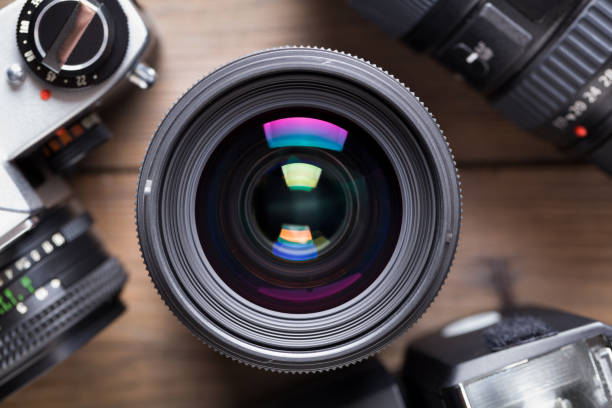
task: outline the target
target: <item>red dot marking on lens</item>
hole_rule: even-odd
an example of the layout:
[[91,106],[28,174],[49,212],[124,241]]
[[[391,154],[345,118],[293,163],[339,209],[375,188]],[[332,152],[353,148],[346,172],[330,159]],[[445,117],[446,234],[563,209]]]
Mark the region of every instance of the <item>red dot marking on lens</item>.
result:
[[40,93],[40,98],[44,101],[45,101],[49,100],[51,96],[51,92],[49,90],[45,89],[42,89]]
[[579,125],[575,127],[574,130],[575,135],[579,138],[584,138],[588,136],[588,130],[583,126]]

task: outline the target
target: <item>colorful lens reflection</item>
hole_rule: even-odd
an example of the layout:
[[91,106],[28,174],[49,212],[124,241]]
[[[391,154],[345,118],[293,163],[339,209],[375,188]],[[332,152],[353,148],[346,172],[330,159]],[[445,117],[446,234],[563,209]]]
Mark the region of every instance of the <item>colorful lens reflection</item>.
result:
[[273,253],[278,257],[292,261],[305,261],[317,258],[318,254],[317,248],[312,238],[312,234],[309,227],[305,226],[288,224],[283,224],[282,228],[277,241],[273,246]]
[[289,163],[282,166],[282,170],[286,185],[287,185],[290,190],[307,191],[308,192],[316,188],[321,175],[322,169],[314,165],[296,162],[294,163]]
[[290,117],[265,123],[263,126],[269,148],[292,147],[312,147],[326,149],[336,151],[342,151],[345,143],[348,132],[344,129],[329,122],[317,119],[304,117]]
[[296,243],[301,244],[305,244],[312,243],[312,235],[310,230],[308,226],[304,226],[288,225],[284,224],[278,239],[288,242]]

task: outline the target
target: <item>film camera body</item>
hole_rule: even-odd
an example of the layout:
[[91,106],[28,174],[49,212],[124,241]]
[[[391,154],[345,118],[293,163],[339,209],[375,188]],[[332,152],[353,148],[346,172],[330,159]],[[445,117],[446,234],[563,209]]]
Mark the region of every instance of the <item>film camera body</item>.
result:
[[156,72],[140,61],[149,55],[154,45],[153,31],[136,4],[128,0],[27,0],[10,3],[0,10],[0,66],[4,77],[0,84],[0,398],[5,396],[65,358],[97,333],[122,312],[123,306],[117,297],[127,277],[117,260],[109,256],[90,230],[92,219],[71,199],[71,191],[60,175],[71,170],[87,153],[110,137],[110,133],[93,110],[130,81],[144,90],[155,82]]

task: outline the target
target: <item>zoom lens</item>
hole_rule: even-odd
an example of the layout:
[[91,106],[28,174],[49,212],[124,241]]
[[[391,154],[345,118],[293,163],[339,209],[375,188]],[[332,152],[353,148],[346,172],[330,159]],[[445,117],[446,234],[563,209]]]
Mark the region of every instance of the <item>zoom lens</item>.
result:
[[449,68],[463,76],[469,83],[489,97],[496,108],[525,129],[531,130],[570,154],[586,156],[606,171],[612,172],[612,75],[612,0],[498,0],[490,1],[468,0],[412,0],[408,1],[388,0],[374,2],[367,0],[351,0],[352,5],[396,37],[407,42],[418,50],[429,52]]
[[74,214],[72,210],[65,208],[44,213],[37,227],[0,253],[0,399],[5,397],[34,379],[53,366],[66,358],[103,329],[123,311],[123,306],[117,297],[126,279],[126,275],[116,259],[110,258],[90,230],[92,221],[88,214]]
[[192,332],[224,354],[255,366],[282,371],[315,371],[340,366],[365,358],[383,347],[423,313],[443,283],[457,244],[460,214],[459,187],[452,157],[437,124],[416,98],[396,80],[370,64],[344,54],[309,48],[284,48],[254,54],[232,62],[200,81],[177,102],[160,126],[150,145],[141,171],[137,203],[137,222],[143,256],[155,285],[168,306]]

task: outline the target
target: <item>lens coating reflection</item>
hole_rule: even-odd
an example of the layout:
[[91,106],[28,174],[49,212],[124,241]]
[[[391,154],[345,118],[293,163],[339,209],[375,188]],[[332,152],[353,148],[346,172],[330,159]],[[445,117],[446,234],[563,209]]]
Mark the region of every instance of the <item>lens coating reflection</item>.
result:
[[278,239],[276,243],[274,243],[273,250],[274,254],[281,258],[292,261],[304,261],[314,259],[317,257],[317,249],[312,239],[312,235],[309,227],[296,225],[284,224],[282,228]]
[[310,191],[317,186],[322,170],[317,166],[306,163],[293,162],[283,165],[282,168],[283,175],[288,188],[291,190],[297,190]]
[[263,125],[269,148],[276,148],[294,146],[313,147],[337,151],[342,151],[348,132],[344,129],[332,123],[322,120],[306,117],[288,117],[268,122]]
[[[283,224],[279,237],[273,248],[273,253],[277,256],[284,259],[294,261],[305,261],[317,258],[317,247],[313,241],[312,234],[308,225],[301,225]],[[316,188],[321,175],[322,169],[312,164],[300,162],[298,158],[292,157],[289,163],[282,165],[282,171],[287,187],[292,191],[302,191],[309,192]],[[322,236],[318,237],[321,245],[328,241]]]
[[281,300],[296,302],[306,302],[319,300],[333,295],[345,289],[350,286],[360,278],[362,274],[355,274],[334,283],[312,289],[292,289],[292,290],[263,287],[258,290],[263,294]]

